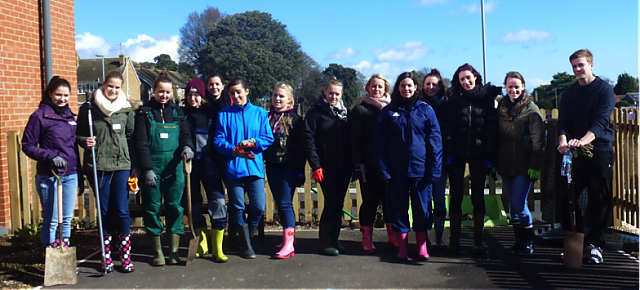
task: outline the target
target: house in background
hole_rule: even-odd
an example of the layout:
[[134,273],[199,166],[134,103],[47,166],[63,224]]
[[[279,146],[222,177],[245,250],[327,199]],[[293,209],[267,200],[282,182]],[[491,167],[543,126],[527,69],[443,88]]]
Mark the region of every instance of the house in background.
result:
[[[162,71],[163,70],[152,68],[136,68],[137,73],[141,81],[140,98],[144,103],[149,100],[153,94],[152,89],[153,84],[155,80]],[[187,81],[182,75],[177,72],[173,71],[168,71],[168,77],[172,80],[173,84],[173,96],[178,100],[182,100],[184,97],[184,90],[186,87]],[[177,100],[176,103],[180,103]]]
[[130,57],[126,57],[123,53],[116,58],[104,58],[104,68],[102,58],[81,59],[77,56],[78,99],[79,106],[86,101],[87,94],[90,94],[101,86],[103,82],[103,71],[105,75],[109,72],[115,70],[120,72],[123,76],[122,90],[129,100],[140,100],[140,94],[141,82],[137,74]]

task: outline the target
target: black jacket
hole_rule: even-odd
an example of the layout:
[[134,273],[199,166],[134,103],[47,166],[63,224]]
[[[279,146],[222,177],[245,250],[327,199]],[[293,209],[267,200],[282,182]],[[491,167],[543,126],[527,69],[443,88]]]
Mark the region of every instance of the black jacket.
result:
[[274,140],[271,146],[266,149],[263,153],[264,160],[268,165],[275,164],[284,165],[294,169],[298,173],[304,173],[304,168],[306,161],[306,155],[304,149],[302,135],[305,126],[304,121],[295,111],[295,109],[288,110],[281,112],[274,112],[273,107],[269,113],[269,121],[273,134]]
[[[182,110],[172,101],[163,105],[152,99],[138,110],[135,121],[135,128],[134,133],[136,154],[139,162],[140,171],[149,170],[153,169],[153,163],[149,146],[149,140],[150,124],[147,115],[151,111],[156,122],[161,123],[174,123],[173,110],[174,108],[180,118],[185,116]],[[175,154],[179,155],[186,146],[194,148],[188,126],[185,120],[181,120],[179,123],[180,134],[179,139],[179,147]]]
[[447,99],[443,123],[443,140],[444,154],[445,158],[451,157],[464,160],[473,159],[495,163],[498,149],[499,137],[499,121],[498,112],[495,106],[495,98],[501,92],[501,88],[488,84],[482,87],[476,87],[470,91],[459,92],[455,92]]
[[380,110],[376,107],[363,101],[359,104],[352,108],[348,115],[348,121],[350,133],[351,156],[353,165],[364,164],[366,168],[367,178],[374,177],[379,177],[376,173],[372,144],[374,129]]
[[332,113],[330,105],[324,101],[322,97],[310,108],[305,117],[305,129],[303,133],[304,142],[307,159],[312,170],[315,170],[322,167],[326,168],[331,167],[346,166],[351,167],[349,131],[347,118],[341,119]]

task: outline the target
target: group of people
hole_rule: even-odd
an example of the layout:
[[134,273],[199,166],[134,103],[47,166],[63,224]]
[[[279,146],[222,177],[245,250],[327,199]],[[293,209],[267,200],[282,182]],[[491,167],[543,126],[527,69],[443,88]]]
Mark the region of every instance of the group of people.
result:
[[[334,77],[326,84],[320,97],[302,118],[296,113],[292,86],[281,82],[274,85],[270,111],[251,104],[249,82],[240,76],[225,82],[221,74],[211,74],[203,81],[194,78],[187,84],[183,108],[173,100],[173,82],[162,72],[153,84],[153,98],[139,108],[133,107],[121,89],[123,78],[117,71],[108,72],[102,85],[80,109],[78,117],[69,108],[70,84],[57,76],[49,82],[39,106],[27,123],[22,141],[24,153],[38,161],[36,183],[43,211],[42,244],[48,247],[68,246],[79,173],[92,177],[94,156],[98,180],[89,179],[91,187],[99,190],[105,252],[105,271],[114,271],[111,241],[117,240],[122,271],[132,272],[129,210],[127,181],[131,177],[140,179],[144,226],[154,248],[152,266],[179,263],[178,246],[183,227],[185,180],[182,161],[192,162],[191,186],[194,231],[200,238],[198,257],[210,252],[216,262],[227,262],[222,246],[227,221],[243,258],[255,258],[253,236],[265,209],[265,171],[283,228],[283,242],[275,247],[274,258],[285,259],[295,255],[295,214],[292,203],[295,190],[305,183],[305,164],[307,160],[324,196],[324,206],[319,225],[319,254],[335,256],[346,251],[339,241],[343,202],[351,181],[359,178],[363,201],[359,211],[363,253],[376,253],[371,235],[378,207],[382,204],[389,246],[398,250],[397,259],[408,260],[408,231],[416,231],[417,260],[427,260],[431,245],[444,249],[443,233],[447,211],[445,193],[449,179],[450,253],[459,253],[465,166],[469,166],[473,212],[473,253],[484,254],[483,233],[485,218],[484,185],[488,175],[501,174],[504,192],[508,195],[514,235],[513,253],[526,256],[534,253],[532,219],[527,204],[527,195],[534,181],[539,179],[545,132],[540,111],[525,88],[525,80],[520,73],[513,71],[506,74],[503,88],[482,82],[482,77],[470,64],[464,64],[457,69],[447,89],[439,70],[433,68],[420,82],[414,73],[406,72],[398,76],[393,88],[384,76],[376,73],[367,81],[362,102],[350,109],[342,102],[343,84]],[[588,260],[599,264],[611,206],[613,150],[611,144],[613,133],[608,124],[614,103],[612,87],[592,74],[593,56],[588,50],[580,50],[571,55],[570,61],[578,81],[563,91],[558,124],[558,152],[592,143],[594,158],[576,156],[573,176],[575,193],[587,187],[592,204],[592,230],[585,240],[585,255]],[[57,239],[57,200],[54,183],[61,176],[63,203],[62,240]],[[163,255],[161,234],[165,231],[169,252],[168,258]],[[82,167],[77,155],[76,144],[86,149]],[[202,212],[201,185],[208,201],[207,213]],[[432,245],[427,233],[434,226],[436,239]],[[159,214],[163,200],[165,207],[164,224]],[[227,213],[223,183],[226,187],[229,201]],[[578,231],[583,231],[582,218],[577,220]],[[250,202],[245,206],[245,192]]]

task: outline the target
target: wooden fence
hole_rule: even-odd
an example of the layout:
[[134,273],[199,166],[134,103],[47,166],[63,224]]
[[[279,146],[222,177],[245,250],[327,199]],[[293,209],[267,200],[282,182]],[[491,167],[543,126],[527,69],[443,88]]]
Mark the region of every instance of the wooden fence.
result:
[[[616,154],[616,161],[614,169],[613,227],[619,227],[626,223],[638,228],[638,131],[637,110],[619,109],[615,108],[611,123],[618,126],[614,146]],[[31,161],[22,153],[20,144],[21,132],[8,132],[9,171],[12,230],[19,229],[25,224],[37,223],[40,219],[40,213],[38,197],[32,182],[34,173],[29,174],[29,167],[35,168],[35,162]],[[310,170],[307,165],[305,185],[296,191],[293,204],[297,222],[312,222],[318,218],[323,209],[324,202],[321,188],[312,180]],[[76,217],[95,225],[95,201],[92,194],[88,194],[87,198],[79,196],[76,209]],[[357,217],[362,198],[358,182],[352,183],[345,199],[343,208],[352,215]],[[267,182],[265,182],[267,201],[265,211],[267,222],[272,222],[276,207]],[[532,187],[528,201],[529,206],[533,211],[536,200],[542,200],[542,193]],[[490,195],[496,195],[496,182],[489,178],[488,186]],[[551,113],[551,118],[557,118],[557,110],[553,109]],[[508,205],[506,195],[501,195],[504,205]],[[465,193],[469,193],[468,182],[465,182]],[[544,119],[547,112],[541,110]],[[541,178],[545,178],[545,174],[541,171]],[[141,225],[139,218],[135,223]],[[554,147],[545,150],[556,150]],[[347,221],[353,218],[346,216]],[[132,201],[139,202],[139,198]]]

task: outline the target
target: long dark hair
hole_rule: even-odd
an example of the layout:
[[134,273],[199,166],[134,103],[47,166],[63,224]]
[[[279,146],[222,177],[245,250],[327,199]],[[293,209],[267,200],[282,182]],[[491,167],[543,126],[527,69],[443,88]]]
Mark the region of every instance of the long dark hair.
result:
[[460,83],[459,78],[459,74],[463,71],[469,71],[476,77],[475,86],[479,88],[482,87],[482,76],[471,65],[467,63],[465,63],[465,64],[459,67],[455,72],[452,80],[451,81],[451,89],[453,93],[463,92],[465,90],[464,89]]
[[417,78],[415,74],[411,72],[404,72],[399,75],[394,85],[394,88],[391,97],[392,100],[396,100],[402,97],[399,91],[399,86],[402,80],[406,79],[407,78],[411,79],[414,83],[416,87],[416,90],[414,94],[416,94],[420,95],[420,91],[417,87],[419,84]]

